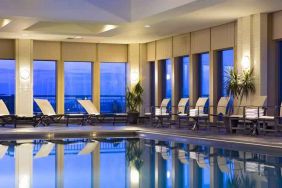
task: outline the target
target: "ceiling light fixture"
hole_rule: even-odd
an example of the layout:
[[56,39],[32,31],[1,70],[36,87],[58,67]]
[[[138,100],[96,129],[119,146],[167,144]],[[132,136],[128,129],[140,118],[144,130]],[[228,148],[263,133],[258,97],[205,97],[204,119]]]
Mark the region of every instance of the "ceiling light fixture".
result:
[[152,25],[146,25],[143,27],[148,28],[152,27],[150,26]]
[[3,19],[1,23],[1,27],[3,27],[9,24],[11,21],[10,19]]
[[107,24],[108,25],[104,25],[102,29],[102,32],[104,32],[114,29],[118,27],[117,25],[113,25]]

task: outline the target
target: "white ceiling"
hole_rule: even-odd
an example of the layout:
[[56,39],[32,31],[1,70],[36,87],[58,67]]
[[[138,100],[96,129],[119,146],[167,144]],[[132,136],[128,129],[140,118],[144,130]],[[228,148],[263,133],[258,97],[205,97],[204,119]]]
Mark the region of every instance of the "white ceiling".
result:
[[[240,17],[262,12],[270,12],[282,10],[282,0],[0,0],[0,34],[0,38],[28,38],[42,40],[53,40],[70,41],[93,42],[116,43],[133,43],[146,42],[162,38],[169,36],[197,30],[229,22],[235,20]],[[5,22],[5,19],[10,19],[12,22]],[[150,28],[145,28],[144,25],[150,25]]]

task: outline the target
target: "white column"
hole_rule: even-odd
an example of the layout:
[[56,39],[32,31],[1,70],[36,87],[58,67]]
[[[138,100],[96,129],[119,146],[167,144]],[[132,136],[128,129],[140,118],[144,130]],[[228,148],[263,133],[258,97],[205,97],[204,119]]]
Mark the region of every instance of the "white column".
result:
[[100,188],[100,142],[92,153],[91,158],[92,167],[91,172],[92,170],[92,174],[91,177],[92,175],[91,181],[92,179],[92,188]]
[[58,144],[56,146],[56,188],[64,188],[64,145]]
[[267,95],[267,54],[268,46],[267,41],[268,33],[267,35],[268,23],[267,14],[257,14],[241,18],[238,19],[237,30],[237,68],[240,73],[244,67],[243,65],[245,61],[249,59],[249,63],[252,68],[254,68],[255,81],[256,91],[256,96],[262,96]]
[[32,179],[33,159],[33,144],[25,143],[27,144],[22,144],[20,145],[15,147],[15,172],[16,176],[15,180],[16,182],[15,184],[17,188],[31,188],[32,186]]
[[33,112],[33,73],[32,69],[33,55],[33,42],[32,40],[24,39],[17,39],[16,42],[16,96],[16,115],[32,116]]

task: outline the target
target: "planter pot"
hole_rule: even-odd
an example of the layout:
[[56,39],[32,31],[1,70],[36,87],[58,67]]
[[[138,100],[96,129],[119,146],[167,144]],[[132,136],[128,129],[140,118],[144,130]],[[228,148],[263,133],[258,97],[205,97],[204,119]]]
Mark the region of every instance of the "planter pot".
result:
[[126,113],[128,114],[128,123],[133,124],[137,124],[139,115],[141,113],[137,112],[130,112]]

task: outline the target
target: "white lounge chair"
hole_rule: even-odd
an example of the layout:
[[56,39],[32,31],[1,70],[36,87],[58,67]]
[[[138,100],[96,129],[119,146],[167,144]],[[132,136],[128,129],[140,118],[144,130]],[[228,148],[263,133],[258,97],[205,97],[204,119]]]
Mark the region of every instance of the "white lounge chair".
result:
[[[272,115],[264,115],[259,117],[259,125],[262,124],[262,130],[264,133],[269,132],[277,132],[279,131],[279,127],[281,127],[280,121],[282,117],[282,102],[280,105],[279,111],[278,108],[274,107],[274,111],[278,114]],[[273,129],[269,129],[272,127],[274,127]]]
[[210,114],[206,113],[206,109],[208,102],[208,98],[206,97],[200,97],[197,101],[195,107],[196,108],[190,108],[189,111],[189,116],[188,114],[187,118],[191,118],[193,121],[193,126],[192,130],[198,130],[199,128],[199,122],[200,120],[204,120],[206,124],[208,123],[209,115]]
[[86,122],[92,125],[94,120],[99,120],[99,117],[101,117],[101,115],[99,111],[98,111],[96,107],[91,100],[78,100],[79,104],[81,104],[81,105],[86,111],[88,115],[88,116],[86,120]]
[[39,120],[37,124],[38,125],[43,124],[41,125],[47,126],[51,124],[52,123],[59,123],[62,118],[66,118],[66,126],[70,125],[69,124],[69,119],[73,118],[78,119],[76,118],[82,119],[80,123],[83,125],[83,123],[87,117],[87,115],[83,114],[57,114],[52,106],[48,100],[44,99],[34,99],[34,100],[40,109],[42,113]]
[[[253,101],[253,105],[249,105],[243,106],[243,115],[237,116],[230,115],[230,124],[231,130],[246,130],[248,125],[252,128],[249,129],[251,129],[250,133],[253,135],[257,135],[258,133],[258,128],[259,118],[263,116],[264,116],[265,111],[264,107],[266,106],[267,98],[266,96],[259,96]],[[234,127],[234,123],[232,123],[232,121],[234,122],[235,120],[236,127]],[[241,126],[239,125],[243,125],[243,127]]]
[[222,128],[226,128],[227,121],[229,114],[230,110],[227,108],[231,107],[229,106],[230,102],[230,97],[221,97],[217,105],[216,112],[210,115],[216,118],[215,119],[216,126],[218,129]]
[[[167,99],[163,99],[160,106],[158,107],[152,107],[151,112],[147,113],[145,113],[145,117],[149,117],[151,125],[153,125],[155,122],[158,127],[159,123],[162,127],[164,118],[165,118],[169,119],[171,114],[168,111],[168,106],[170,102],[170,99],[166,98]],[[156,120],[158,121],[153,121]]]
[[4,126],[9,123],[13,123],[16,127],[16,115],[14,115],[10,114],[10,113],[6,105],[3,100],[0,99],[0,118],[2,126]]
[[189,159],[188,154],[185,150],[181,149],[179,149],[178,152],[178,157],[179,161],[183,164],[189,164]]
[[182,119],[186,120],[188,116],[189,108],[189,98],[181,98],[178,104],[177,109],[177,117],[179,129],[181,126],[181,120],[184,120]]

